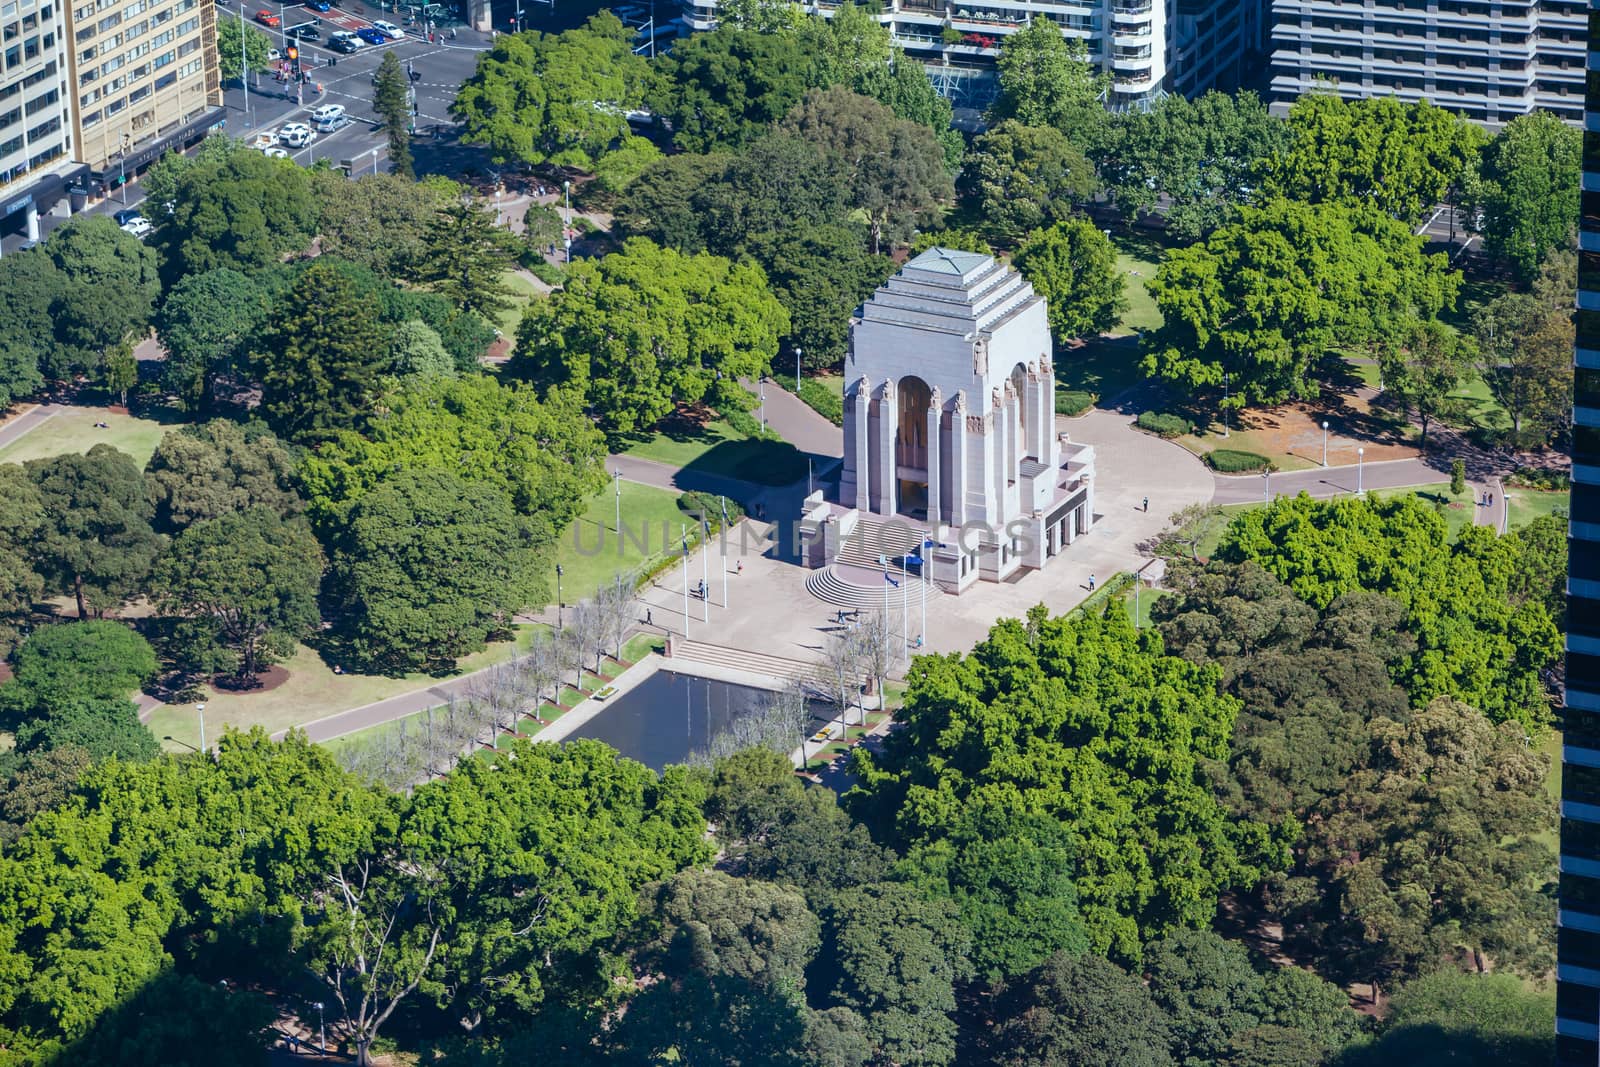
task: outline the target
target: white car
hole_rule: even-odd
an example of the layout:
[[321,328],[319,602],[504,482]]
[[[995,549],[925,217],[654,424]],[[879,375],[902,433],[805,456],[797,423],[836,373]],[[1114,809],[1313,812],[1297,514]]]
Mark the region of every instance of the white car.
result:
[[318,121],[315,126],[317,133],[328,134],[336,132],[347,126],[352,125],[354,121],[350,116],[340,114]]
[[276,136],[270,132],[261,132],[256,134],[249,146],[255,149],[262,150],[275,146],[277,142]]
[[310,117],[313,123],[321,124],[344,115],[346,108],[340,104],[325,104],[319,106],[312,111]]
[[119,227],[125,232],[141,240],[153,232],[154,227],[148,220],[142,217],[134,217]]
[[263,149],[263,154],[269,158],[289,158],[289,153],[285,148],[275,146]]
[[301,122],[293,122],[285,125],[279,130],[277,138],[280,145],[295,149],[303,148],[315,140],[316,134],[308,124]]
[[389,21],[377,20],[372,23],[372,27],[391,39],[397,40],[405,37],[404,30]]

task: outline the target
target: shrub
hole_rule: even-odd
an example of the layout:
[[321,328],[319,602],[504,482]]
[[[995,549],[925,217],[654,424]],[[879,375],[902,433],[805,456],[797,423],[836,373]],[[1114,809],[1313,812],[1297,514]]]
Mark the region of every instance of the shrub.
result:
[[559,265],[550,262],[541,257],[529,257],[525,265],[529,271],[542,282],[553,287],[559,287],[564,285],[566,277],[565,272]]
[[759,419],[746,411],[731,407],[718,411],[724,421],[736,432],[754,440],[778,440],[777,434],[770,430],[763,431]]
[[586,235],[596,232],[597,228],[593,222],[585,216],[578,215],[573,218],[572,227],[581,234]]
[[1071,417],[1075,417],[1081,415],[1091,408],[1098,398],[1097,394],[1084,391],[1070,390],[1058,390],[1055,395],[1055,414]]
[[1520,467],[1505,480],[1508,485],[1551,491],[1565,490],[1570,488],[1570,475],[1565,471],[1557,469],[1548,469]]
[[1136,422],[1138,428],[1165,438],[1176,437],[1193,432],[1193,425],[1189,420],[1177,415],[1147,411],[1139,415]]
[[1214,470],[1224,473],[1234,473],[1265,470],[1273,466],[1267,457],[1247,451],[1227,449],[1217,449],[1206,454],[1205,460]]
[[713,531],[719,528],[725,500],[728,519],[730,524],[738,522],[745,514],[739,502],[732,498],[720,498],[716,495],[700,491],[690,491],[680,494],[676,501],[678,509],[693,517],[703,516],[709,521]]
[[1452,496],[1458,496],[1464,493],[1466,485],[1466,470],[1464,461],[1458,458],[1452,461],[1450,469],[1450,492]]

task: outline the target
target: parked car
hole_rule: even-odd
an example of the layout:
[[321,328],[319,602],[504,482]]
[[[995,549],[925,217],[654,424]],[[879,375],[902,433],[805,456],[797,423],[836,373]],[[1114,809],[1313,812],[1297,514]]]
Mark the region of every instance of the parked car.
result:
[[343,114],[315,122],[315,130],[321,134],[331,134],[350,125],[355,121],[349,116]]
[[397,40],[401,39],[405,36],[404,32],[401,28],[390,22],[382,20],[373,21],[372,28],[380,32],[388,38]]
[[121,225],[121,230],[141,240],[153,232],[154,227],[149,221],[141,216],[136,216]]
[[352,34],[341,32],[330,35],[327,45],[329,49],[344,54],[352,53],[362,48],[362,43]]
[[304,6],[309,9],[319,12],[325,13],[330,11],[331,6],[328,0],[304,0]]
[[143,218],[142,210],[138,208],[124,208],[115,212],[113,217],[119,226],[124,226],[132,220]]
[[377,45],[385,43],[390,39],[384,32],[374,27],[361,27],[356,32],[357,37],[368,44]]
[[280,24],[280,19],[278,15],[266,9],[262,9],[257,11],[254,17],[255,21],[265,26],[272,27],[278,27]]
[[293,149],[303,148],[315,140],[316,134],[308,124],[301,122],[293,122],[285,125],[278,131],[278,143]]
[[289,36],[298,38],[302,40],[320,40],[320,33],[315,25],[309,23],[290,28],[286,31]]

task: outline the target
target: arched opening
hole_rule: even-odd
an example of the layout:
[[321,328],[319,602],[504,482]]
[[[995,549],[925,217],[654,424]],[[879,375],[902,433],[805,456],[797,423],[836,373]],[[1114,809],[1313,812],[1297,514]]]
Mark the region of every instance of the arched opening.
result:
[[925,381],[915,376],[905,376],[898,380],[896,401],[899,421],[895,448],[900,510],[911,515],[926,516],[928,502],[928,453],[929,447],[927,414],[931,401],[932,391]]

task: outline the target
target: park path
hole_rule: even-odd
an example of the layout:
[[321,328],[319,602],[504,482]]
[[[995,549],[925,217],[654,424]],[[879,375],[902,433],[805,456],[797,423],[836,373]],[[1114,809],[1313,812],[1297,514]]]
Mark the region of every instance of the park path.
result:
[[67,410],[67,406],[56,404],[42,404],[25,411],[10,420],[0,427],[0,448],[7,446],[38,427],[60,412]]
[[[769,380],[765,386],[765,415],[768,426],[785,440],[796,446],[800,451],[824,458],[840,458],[843,454],[843,430],[819,414],[797,396]],[[760,386],[744,381],[745,386],[758,396],[762,394]],[[760,418],[759,407],[754,414]]]
[[1232,475],[1213,475],[1215,486],[1213,502],[1220,505],[1262,502],[1269,492],[1273,497],[1293,496],[1303,491],[1315,498],[1329,498],[1365,490],[1398,488],[1439,482],[1448,479],[1448,474],[1421,460],[1406,459],[1274,473],[1268,478],[1258,474]]

